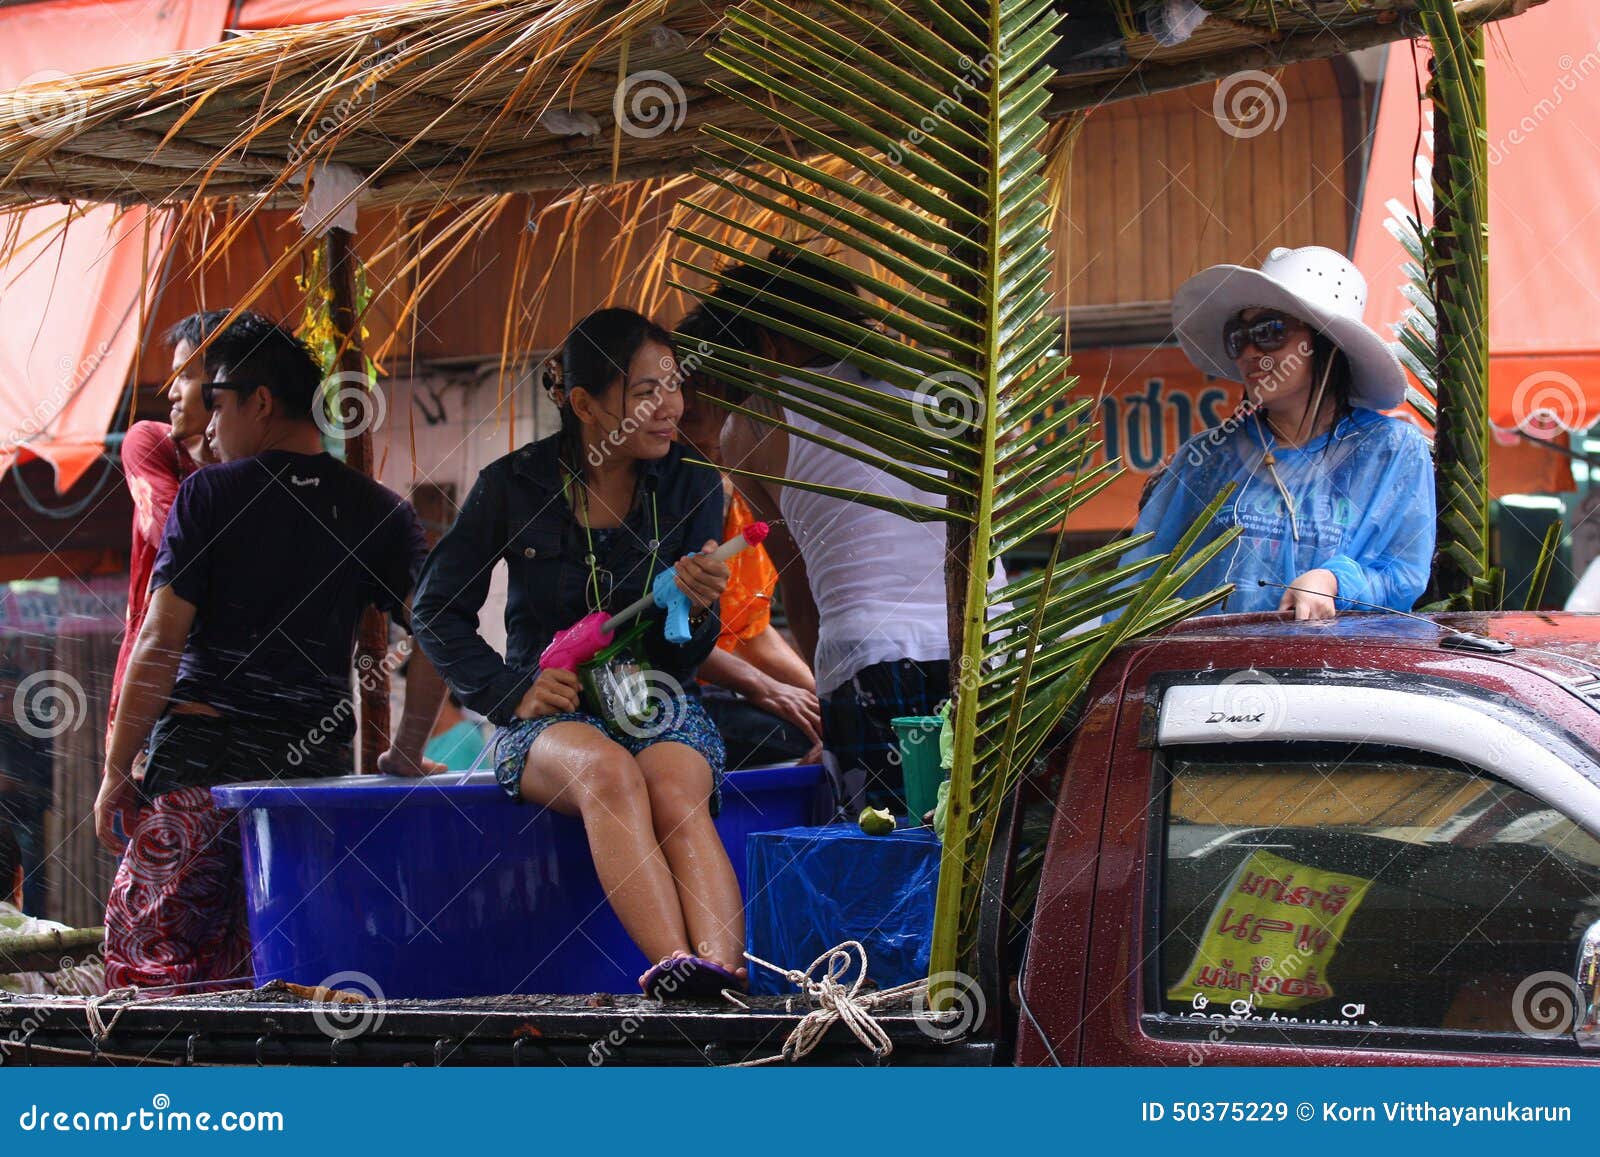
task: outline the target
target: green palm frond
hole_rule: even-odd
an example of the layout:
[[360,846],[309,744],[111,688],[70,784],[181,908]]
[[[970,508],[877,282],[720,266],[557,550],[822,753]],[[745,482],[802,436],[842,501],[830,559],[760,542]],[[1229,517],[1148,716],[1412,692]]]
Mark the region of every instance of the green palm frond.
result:
[[1418,384],[1408,387],[1407,401],[1431,426],[1437,423],[1437,309],[1434,299],[1434,285],[1425,226],[1396,200],[1386,204],[1391,214],[1384,222],[1385,228],[1406,252],[1408,259],[1400,268],[1407,279],[1400,289],[1409,306],[1394,329],[1399,344],[1397,355]]
[[[720,156],[734,152],[749,160],[707,176],[718,200],[689,198],[678,236],[696,256],[679,264],[683,288],[701,289],[722,261],[744,260],[760,273],[744,307],[759,322],[887,382],[896,392],[859,387],[707,342],[694,352],[703,368],[824,427],[819,436],[753,405],[740,411],[878,468],[945,501],[917,506],[833,492],[947,526],[955,746],[932,969],[971,968],[982,866],[1005,795],[1050,738],[1107,653],[1131,637],[1168,625],[1226,592],[1184,601],[1177,594],[1204,561],[1233,540],[1229,533],[1186,558],[1188,548],[1120,570],[1114,560],[1130,543],[1064,559],[991,593],[989,579],[1002,553],[1063,523],[1116,475],[1093,461],[1100,447],[1089,401],[1071,398],[1074,380],[1052,309],[1049,207],[1040,149],[1058,12],[1052,0],[880,0],[868,10],[841,0],[753,0],[728,14],[729,25],[710,55],[745,87],[715,84],[722,96],[763,112],[787,148],[708,125]],[[838,291],[768,253],[808,237],[807,255],[864,290],[848,311],[794,307],[786,285],[837,297]]]
[[1431,592],[1432,605],[1454,609],[1489,609],[1496,606],[1501,580],[1491,572],[1489,535],[1488,300],[1487,105],[1483,30],[1465,31],[1450,0],[1422,0],[1419,13],[1434,50],[1434,73],[1429,92],[1435,111],[1434,224],[1426,236],[1426,269],[1432,274],[1435,339],[1437,546]]

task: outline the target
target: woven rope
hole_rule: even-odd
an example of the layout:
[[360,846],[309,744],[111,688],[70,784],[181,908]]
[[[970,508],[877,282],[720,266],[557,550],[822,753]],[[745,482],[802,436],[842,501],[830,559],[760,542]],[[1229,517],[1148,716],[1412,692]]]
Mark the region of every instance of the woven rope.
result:
[[[893,1053],[893,1042],[872,1014],[881,1006],[924,989],[927,982],[923,979],[861,995],[861,990],[867,979],[867,958],[863,944],[854,940],[843,942],[821,955],[804,971],[782,968],[749,953],[743,955],[752,963],[784,977],[818,1005],[796,1024],[777,1055],[738,1063],[727,1067],[752,1067],[784,1061],[792,1063],[802,1059],[815,1049],[835,1023],[842,1023],[881,1061]],[[841,982],[858,960],[860,966],[854,981],[847,985]]]

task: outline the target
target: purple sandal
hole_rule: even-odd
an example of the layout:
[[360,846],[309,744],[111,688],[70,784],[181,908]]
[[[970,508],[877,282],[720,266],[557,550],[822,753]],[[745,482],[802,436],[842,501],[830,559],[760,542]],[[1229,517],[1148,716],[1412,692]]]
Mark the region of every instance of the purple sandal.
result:
[[726,987],[745,992],[747,984],[734,973],[713,961],[684,953],[666,958],[654,965],[641,979],[641,986],[647,998],[658,1000],[699,1000],[716,999]]

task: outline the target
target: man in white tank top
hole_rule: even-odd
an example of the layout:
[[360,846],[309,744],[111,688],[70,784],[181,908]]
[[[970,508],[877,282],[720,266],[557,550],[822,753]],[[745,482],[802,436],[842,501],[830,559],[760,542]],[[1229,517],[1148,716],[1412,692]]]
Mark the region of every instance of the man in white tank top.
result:
[[[918,522],[858,503],[736,475],[737,488],[760,517],[782,521],[765,545],[779,571],[784,607],[803,656],[813,665],[822,708],[824,741],[836,773],[841,805],[852,816],[865,801],[904,814],[904,789],[892,717],[930,714],[949,694],[949,651],[944,569],[946,532],[943,524]],[[938,506],[944,498],[918,489],[877,468],[780,429],[733,414],[723,430],[724,463],[739,469]],[[732,316],[726,327],[744,347],[772,360],[891,393],[905,393],[844,361],[831,359],[796,339]],[[744,285],[771,285],[770,276],[746,266],[727,271],[706,306],[735,313],[749,298]],[[795,292],[790,300],[837,316],[848,309],[825,295]],[[821,432],[833,441],[849,441],[786,407],[780,417],[795,429]],[[792,257],[786,264],[805,264],[807,276],[854,292],[854,288],[803,257]],[[772,404],[751,398],[742,404],[773,413]]]

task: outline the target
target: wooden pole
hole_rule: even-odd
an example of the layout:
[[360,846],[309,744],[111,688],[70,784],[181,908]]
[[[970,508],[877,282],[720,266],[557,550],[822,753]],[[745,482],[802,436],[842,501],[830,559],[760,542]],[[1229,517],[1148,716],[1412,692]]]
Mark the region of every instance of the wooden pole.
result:
[[[390,727],[389,678],[384,662],[387,651],[387,623],[383,613],[369,606],[361,619],[356,648],[358,742],[356,746],[356,769],[359,773],[376,774],[378,756],[388,747]],[[325,235],[325,257],[331,293],[330,318],[337,350],[337,370],[345,382],[366,381],[371,390],[378,386],[368,378],[355,305],[354,274],[356,259],[348,232],[334,227]],[[340,424],[354,434],[346,440],[347,465],[369,477],[375,476],[371,423],[366,419],[371,413],[357,401],[353,391],[342,390]]]

